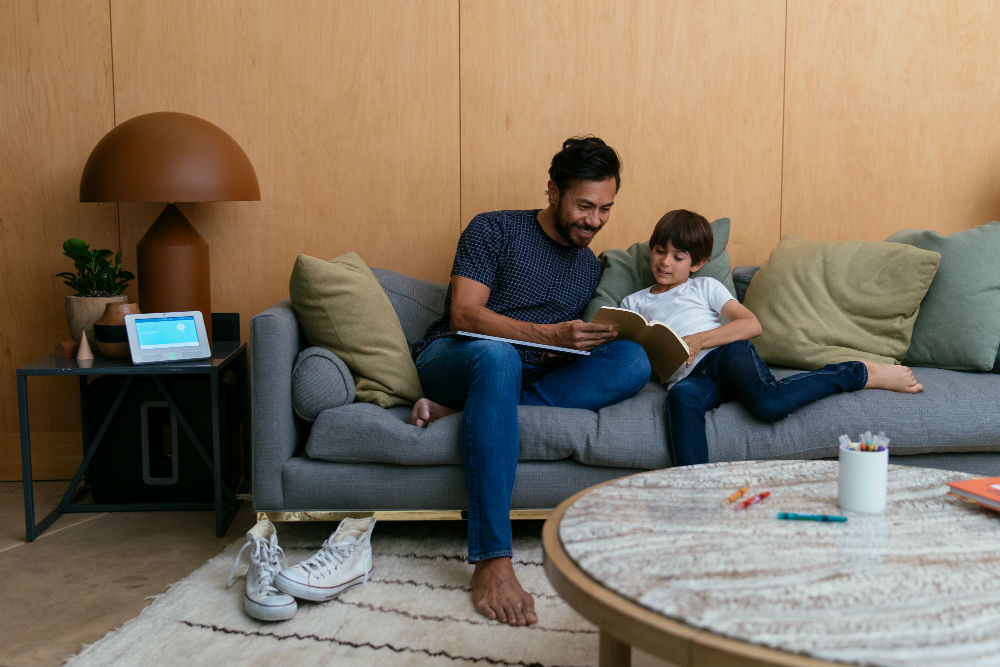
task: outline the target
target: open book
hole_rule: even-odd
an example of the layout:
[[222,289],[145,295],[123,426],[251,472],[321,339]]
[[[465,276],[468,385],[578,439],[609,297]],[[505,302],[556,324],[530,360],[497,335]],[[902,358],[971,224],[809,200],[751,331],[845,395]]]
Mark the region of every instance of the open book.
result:
[[625,309],[605,306],[600,308],[594,317],[593,322],[612,324],[618,333],[618,337],[634,341],[640,344],[646,352],[653,370],[661,383],[665,383],[689,356],[690,352],[687,343],[668,325],[659,321],[648,322],[641,314]]
[[527,341],[499,337],[483,334],[459,330],[452,333],[459,336],[506,342],[515,345],[536,348],[557,353],[570,354],[587,356],[591,353],[588,351],[549,345]]

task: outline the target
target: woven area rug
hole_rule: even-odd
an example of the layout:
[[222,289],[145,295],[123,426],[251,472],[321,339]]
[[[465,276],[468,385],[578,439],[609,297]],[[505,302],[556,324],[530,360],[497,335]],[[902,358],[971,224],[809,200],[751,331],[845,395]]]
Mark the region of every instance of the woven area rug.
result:
[[[465,560],[465,526],[460,522],[377,523],[373,535],[374,579],[322,605],[301,601],[295,618],[279,623],[261,623],[246,616],[243,610],[244,578],[228,589],[224,586],[237,553],[246,540],[241,538],[153,601],[144,611],[67,662],[72,667],[123,665],[241,665],[513,665],[597,665],[598,630],[566,605],[550,586],[542,568],[541,522],[515,522],[515,567],[524,588],[534,595],[540,623],[526,628],[513,628],[482,618],[471,605],[469,584],[472,568]],[[290,565],[311,555],[336,526],[335,524],[277,524],[279,541]]]

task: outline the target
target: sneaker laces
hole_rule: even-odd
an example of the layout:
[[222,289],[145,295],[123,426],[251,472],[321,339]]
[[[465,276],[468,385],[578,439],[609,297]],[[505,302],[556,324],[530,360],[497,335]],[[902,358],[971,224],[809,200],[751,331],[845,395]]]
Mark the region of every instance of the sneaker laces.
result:
[[251,562],[259,563],[255,584],[267,594],[279,594],[280,592],[273,584],[273,579],[280,570],[287,565],[283,549],[278,545],[276,533],[272,535],[269,541],[262,538],[255,538],[252,542],[248,540],[238,553],[227,582],[227,588],[232,586],[236,578],[236,573],[240,565],[242,555],[249,546],[253,545],[254,549],[250,556]]
[[320,576],[325,575],[338,568],[351,554],[354,548],[358,543],[356,539],[350,537],[335,543],[331,537],[324,542],[320,550],[310,558],[297,564],[309,573]]

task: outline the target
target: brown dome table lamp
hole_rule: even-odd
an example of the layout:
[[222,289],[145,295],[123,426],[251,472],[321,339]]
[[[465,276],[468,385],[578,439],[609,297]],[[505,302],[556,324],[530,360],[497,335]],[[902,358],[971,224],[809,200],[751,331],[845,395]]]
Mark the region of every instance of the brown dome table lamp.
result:
[[232,137],[214,124],[192,115],[174,112],[155,112],[135,117],[119,125],[106,134],[93,149],[84,167],[80,185],[80,202],[168,202],[167,206],[137,244],[137,276],[140,308],[144,313],[201,310],[211,338],[211,288],[208,244],[173,203],[179,202],[240,201],[261,199],[255,171],[246,154]]

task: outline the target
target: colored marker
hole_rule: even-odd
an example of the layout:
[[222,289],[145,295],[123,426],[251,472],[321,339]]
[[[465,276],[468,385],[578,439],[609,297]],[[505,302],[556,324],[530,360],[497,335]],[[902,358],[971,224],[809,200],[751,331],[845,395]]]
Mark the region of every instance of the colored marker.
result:
[[765,491],[741,502],[738,507],[744,509],[765,499],[770,495],[770,491]]
[[745,486],[740,489],[728,497],[728,501],[730,504],[734,502],[741,497],[748,491],[748,487]]
[[786,520],[802,520],[828,522],[846,522],[847,518],[843,516],[819,514],[804,514],[788,512],[779,512],[776,518]]

